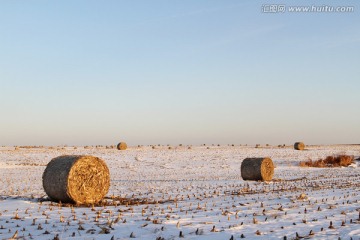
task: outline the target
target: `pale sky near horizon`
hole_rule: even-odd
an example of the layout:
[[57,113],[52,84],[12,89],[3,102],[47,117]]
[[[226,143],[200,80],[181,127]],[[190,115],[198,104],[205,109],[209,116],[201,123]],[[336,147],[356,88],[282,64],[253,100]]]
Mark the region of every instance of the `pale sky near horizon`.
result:
[[[293,144],[296,140],[311,144],[360,143],[360,3],[356,1],[275,1],[201,0],[103,1],[67,0],[63,1],[1,0],[0,8],[0,145],[101,145],[115,144],[122,139],[130,145],[145,144],[256,144]],[[354,13],[264,13],[261,8],[265,4],[279,4],[284,2],[287,6],[354,6]]]

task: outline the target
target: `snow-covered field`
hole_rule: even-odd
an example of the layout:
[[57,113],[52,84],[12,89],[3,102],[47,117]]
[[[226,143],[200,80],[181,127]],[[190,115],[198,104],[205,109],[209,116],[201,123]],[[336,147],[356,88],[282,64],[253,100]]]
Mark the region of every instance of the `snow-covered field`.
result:
[[[165,146],[154,149],[150,147],[132,147],[125,151],[101,148],[50,148],[16,149],[9,147],[0,147],[0,239],[93,239],[180,239],[241,239],[285,239],[298,239],[302,238],[325,239],[360,239],[360,168],[356,166],[345,168],[298,168],[299,162],[310,158],[314,160],[330,155],[339,154],[360,155],[360,145],[338,145],[336,146],[312,146],[303,151],[296,151],[291,148],[240,146],[196,146],[189,149],[185,146],[169,149]],[[42,187],[42,174],[48,162],[56,156],[79,154],[93,155],[101,158],[109,165],[111,176],[111,186],[103,206],[85,207],[75,207],[49,202]],[[240,174],[240,167],[242,160],[247,157],[270,157],[276,166],[273,182],[243,181]]]

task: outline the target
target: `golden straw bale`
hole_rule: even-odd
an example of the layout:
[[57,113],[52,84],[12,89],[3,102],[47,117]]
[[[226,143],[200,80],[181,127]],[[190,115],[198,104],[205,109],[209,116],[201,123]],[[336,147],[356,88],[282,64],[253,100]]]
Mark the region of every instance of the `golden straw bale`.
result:
[[120,150],[126,150],[127,148],[127,144],[125,142],[121,142],[117,145],[117,149]]
[[294,149],[297,150],[304,150],[305,148],[305,144],[302,142],[296,142],[294,145]]
[[274,173],[274,165],[271,159],[269,158],[247,158],[245,159],[244,159],[241,165],[241,175],[244,181],[245,180],[253,180],[258,181],[256,180],[265,181],[271,181]]
[[60,156],[53,159],[49,162],[43,174],[43,186],[46,193],[50,198],[51,200],[65,202],[73,202],[79,204],[90,204],[99,202],[107,193],[110,186],[110,175],[109,170],[105,162],[99,158],[93,156],[79,155],[63,155],[65,156]]

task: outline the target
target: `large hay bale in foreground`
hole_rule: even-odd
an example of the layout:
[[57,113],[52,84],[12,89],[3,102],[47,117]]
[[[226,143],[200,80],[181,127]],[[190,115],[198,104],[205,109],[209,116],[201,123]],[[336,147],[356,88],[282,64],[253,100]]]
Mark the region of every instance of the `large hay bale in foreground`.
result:
[[257,180],[266,181],[271,181],[274,173],[274,165],[271,159],[269,158],[247,158],[245,159],[244,159],[241,165],[241,175],[244,181],[245,180],[252,180],[259,181]]
[[125,142],[121,142],[117,145],[117,149],[120,150],[126,150],[127,148],[127,144]]
[[78,155],[66,155],[64,156],[56,157],[49,162],[43,174],[43,186],[46,193],[50,198],[51,200],[65,202],[73,202],[79,204],[90,204],[99,202],[107,194],[110,184],[110,175],[109,170],[105,162],[99,158],[92,156]]
[[296,142],[294,145],[294,149],[297,150],[304,150],[305,148],[305,144],[302,142]]

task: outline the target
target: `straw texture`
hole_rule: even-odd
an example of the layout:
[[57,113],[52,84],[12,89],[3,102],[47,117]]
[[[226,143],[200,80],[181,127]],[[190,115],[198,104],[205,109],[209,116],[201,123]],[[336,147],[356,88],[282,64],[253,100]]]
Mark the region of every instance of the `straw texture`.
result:
[[274,173],[274,165],[271,159],[269,158],[248,158],[244,159],[241,165],[241,175],[243,179],[244,180],[267,181],[271,181]]
[[106,195],[110,186],[110,175],[109,170],[105,162],[99,158],[93,156],[79,155],[65,155],[52,159],[48,164],[43,174],[43,186],[46,193],[49,196],[51,200],[65,202],[73,202],[79,204],[97,203]]

